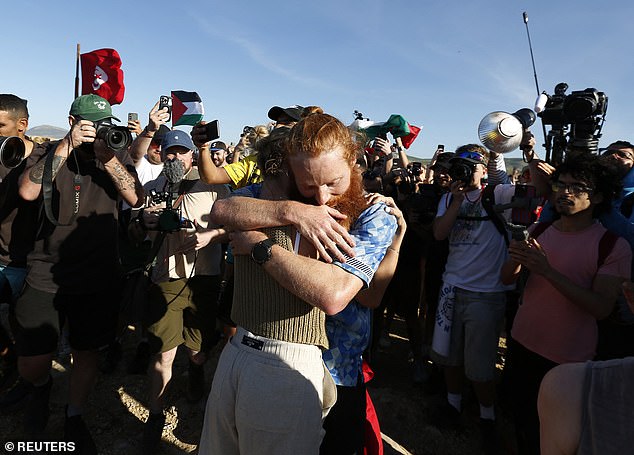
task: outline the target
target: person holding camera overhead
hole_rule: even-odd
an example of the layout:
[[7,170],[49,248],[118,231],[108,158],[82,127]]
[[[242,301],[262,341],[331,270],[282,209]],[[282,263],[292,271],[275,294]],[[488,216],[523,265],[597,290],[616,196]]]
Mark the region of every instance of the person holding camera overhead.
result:
[[202,181],[193,165],[193,151],[195,147],[188,134],[177,129],[166,133],[161,144],[161,152],[164,163],[163,173],[156,179],[146,184],[145,189],[153,200],[131,222],[131,235],[142,240],[147,232],[154,234],[154,251],[158,251],[151,276],[153,284],[148,291],[148,304],[146,320],[150,350],[155,355],[149,366],[149,415],[143,433],[143,452],[149,454],[154,454],[161,437],[166,417],[163,411],[163,397],[171,378],[173,362],[179,345],[186,345],[189,357],[189,368],[187,397],[192,403],[200,400],[204,393],[203,365],[206,359],[206,351],[214,344],[215,322],[215,297],[220,281],[221,248],[218,242],[225,232],[208,225],[207,216],[216,200],[228,195],[229,191],[225,185],[208,185]]
[[61,321],[67,320],[73,359],[63,440],[74,441],[79,452],[92,454],[98,452],[82,417],[88,396],[97,376],[99,350],[114,340],[117,318],[120,275],[117,236],[118,199],[122,199],[135,208],[143,203],[143,191],[127,151],[131,136],[127,128],[114,126],[111,105],[105,99],[92,94],[78,97],[71,105],[69,119],[70,131],[62,140],[51,144],[34,164],[27,166],[20,178],[19,193],[26,201],[41,200],[46,215],[40,218],[34,247],[27,257],[28,270],[25,289],[15,304],[15,335],[21,376],[33,385],[25,415],[25,430],[29,437],[41,437],[49,418],[49,399],[52,382],[50,374],[51,364],[57,350]]

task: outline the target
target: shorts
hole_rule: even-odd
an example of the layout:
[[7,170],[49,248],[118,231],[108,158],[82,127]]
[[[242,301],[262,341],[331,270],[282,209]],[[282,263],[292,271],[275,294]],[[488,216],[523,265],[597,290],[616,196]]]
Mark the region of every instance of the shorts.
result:
[[189,279],[179,279],[152,285],[148,291],[148,305],[146,317],[146,324],[148,328],[148,342],[153,353],[167,352],[182,344],[194,351],[208,350],[215,344],[216,310],[220,276],[195,276]]
[[[4,291],[4,287],[8,285],[11,290],[11,296],[12,300],[17,299],[24,286],[24,282],[27,272],[26,268],[8,266],[6,265],[0,265],[0,296],[10,295]],[[9,303],[8,301],[3,303]]]
[[487,382],[495,379],[497,348],[505,313],[506,301],[506,295],[505,291],[495,292],[482,292],[468,291],[456,287],[449,354],[446,358],[436,354],[434,360],[445,366],[464,366],[466,375],[469,380],[476,382]]
[[118,313],[118,290],[114,286],[109,293],[105,290],[94,294],[71,295],[57,294],[37,290],[27,284],[22,294],[12,307],[12,317],[16,323],[14,332],[17,353],[21,356],[34,356],[57,352],[60,330],[65,320],[68,324],[69,342],[72,349],[79,351],[95,351],[108,346],[115,338]]

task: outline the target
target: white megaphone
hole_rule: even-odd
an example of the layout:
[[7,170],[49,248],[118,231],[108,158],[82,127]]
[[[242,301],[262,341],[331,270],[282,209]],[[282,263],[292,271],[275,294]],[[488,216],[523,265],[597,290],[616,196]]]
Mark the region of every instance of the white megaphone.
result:
[[499,153],[506,153],[518,148],[522,140],[524,130],[528,128],[535,122],[536,116],[532,110],[527,108],[523,108],[512,114],[500,111],[491,112],[484,117],[481,121],[478,128],[478,135],[481,142],[485,147],[494,152]]

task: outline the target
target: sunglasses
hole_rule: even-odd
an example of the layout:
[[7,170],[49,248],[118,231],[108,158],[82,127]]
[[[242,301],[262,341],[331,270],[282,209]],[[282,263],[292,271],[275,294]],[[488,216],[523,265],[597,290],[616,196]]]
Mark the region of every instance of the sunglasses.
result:
[[554,181],[556,182],[552,182],[551,187],[553,192],[567,191],[572,194],[577,195],[584,193],[592,193],[593,189],[585,185],[577,183],[572,183],[568,184],[558,181]]
[[483,157],[482,155],[476,152],[465,151],[460,153],[455,156],[455,158],[458,158],[469,159],[482,162],[484,158]]

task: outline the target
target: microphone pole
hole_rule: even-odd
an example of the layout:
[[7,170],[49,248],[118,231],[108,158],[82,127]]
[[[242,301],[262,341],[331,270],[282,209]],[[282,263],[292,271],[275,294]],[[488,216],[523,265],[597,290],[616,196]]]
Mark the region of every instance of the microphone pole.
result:
[[[534,77],[537,93],[538,98],[541,93],[539,87],[538,80],[536,72],[535,64],[530,35],[528,24],[528,16],[527,12],[523,12],[523,19],[525,24],[528,40],[529,47],[534,75]],[[550,155],[551,153],[549,143],[547,139],[547,135],[545,125],[542,118],[542,127],[544,138],[544,146],[546,150],[546,161],[550,163]]]

